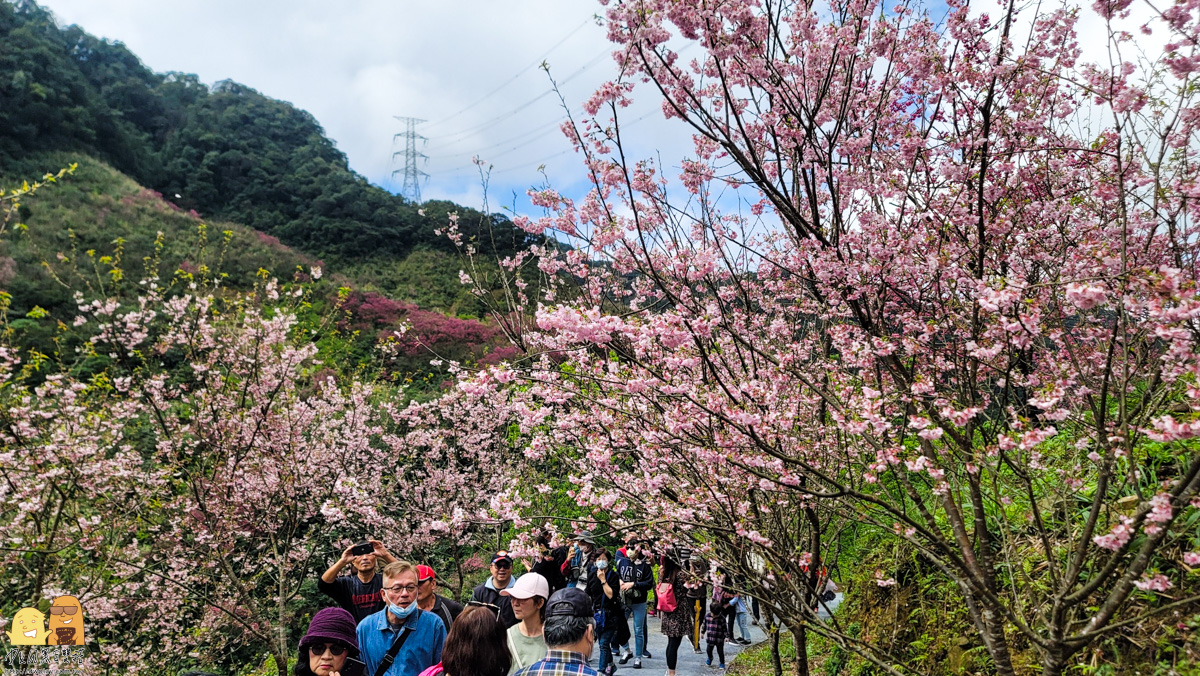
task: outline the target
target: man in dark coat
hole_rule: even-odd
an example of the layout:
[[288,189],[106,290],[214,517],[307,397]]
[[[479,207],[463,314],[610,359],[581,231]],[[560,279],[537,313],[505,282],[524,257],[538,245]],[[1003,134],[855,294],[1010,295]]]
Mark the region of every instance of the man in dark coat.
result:
[[512,587],[516,581],[512,573],[512,558],[507,551],[502,550],[495,553],[491,565],[491,575],[485,582],[474,589],[469,604],[480,605],[495,609],[502,624],[507,629],[517,624],[517,620],[512,610],[510,597],[499,594],[503,590]]

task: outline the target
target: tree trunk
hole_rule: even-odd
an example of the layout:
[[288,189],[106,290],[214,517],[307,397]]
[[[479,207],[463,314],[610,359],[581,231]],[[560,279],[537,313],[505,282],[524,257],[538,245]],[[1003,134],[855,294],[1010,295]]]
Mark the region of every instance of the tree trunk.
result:
[[1042,676],[1062,676],[1066,668],[1067,659],[1067,655],[1064,650],[1051,650],[1043,652],[1042,658]]
[[771,657],[774,676],[783,676],[783,671],[782,662],[779,650],[780,632],[780,628],[771,610],[767,608],[763,608],[763,617],[769,640]]
[[807,650],[807,631],[803,624],[791,629],[794,638],[795,656],[795,664],[793,670],[794,676],[809,676],[809,668]]
[[[1004,629],[1005,620],[1001,613],[993,609],[984,607],[983,615],[986,631],[983,639],[994,664],[997,676],[1015,676],[1016,673],[1012,664],[1010,651]],[[1045,676],[1050,676],[1048,671]]]

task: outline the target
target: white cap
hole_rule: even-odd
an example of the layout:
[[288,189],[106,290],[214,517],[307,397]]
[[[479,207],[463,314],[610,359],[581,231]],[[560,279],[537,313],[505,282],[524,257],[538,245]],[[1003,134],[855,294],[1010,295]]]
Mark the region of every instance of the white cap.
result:
[[549,587],[548,582],[544,576],[536,573],[527,573],[518,577],[515,584],[511,587],[500,591],[501,595],[513,597],[520,599],[528,599],[535,596],[539,596],[546,600],[549,596]]

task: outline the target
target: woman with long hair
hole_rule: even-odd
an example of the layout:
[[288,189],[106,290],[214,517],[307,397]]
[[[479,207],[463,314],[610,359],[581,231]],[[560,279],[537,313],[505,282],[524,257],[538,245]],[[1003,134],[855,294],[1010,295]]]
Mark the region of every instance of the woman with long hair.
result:
[[499,617],[500,608],[496,605],[471,602],[453,622],[444,644],[441,663],[424,670],[420,676],[506,676],[511,664],[512,657],[508,648],[506,631]]
[[666,599],[662,593],[657,594],[662,631],[669,639],[666,653],[667,667],[667,676],[675,676],[679,648],[685,635],[689,634],[692,627],[692,619],[691,604],[687,602],[687,592],[685,585],[688,574],[682,570],[679,563],[669,556],[663,556],[659,588],[661,592],[669,585],[670,597],[674,599],[674,609],[668,610],[664,605]]
[[294,668],[294,676],[362,676],[363,663],[358,660],[359,648],[354,617],[347,611],[341,608],[326,608],[319,611],[313,618],[304,637],[300,641],[298,658]]

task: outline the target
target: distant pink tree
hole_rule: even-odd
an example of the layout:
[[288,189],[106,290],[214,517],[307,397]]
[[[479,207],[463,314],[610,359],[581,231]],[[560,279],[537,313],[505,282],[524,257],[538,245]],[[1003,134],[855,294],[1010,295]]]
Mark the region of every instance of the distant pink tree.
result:
[[493,347],[502,347],[502,332],[497,328],[476,320],[448,316],[438,312],[420,309],[416,304],[393,300],[377,293],[356,291],[350,294],[342,306],[347,318],[341,323],[344,328],[381,336],[399,355],[463,362],[487,357]]

